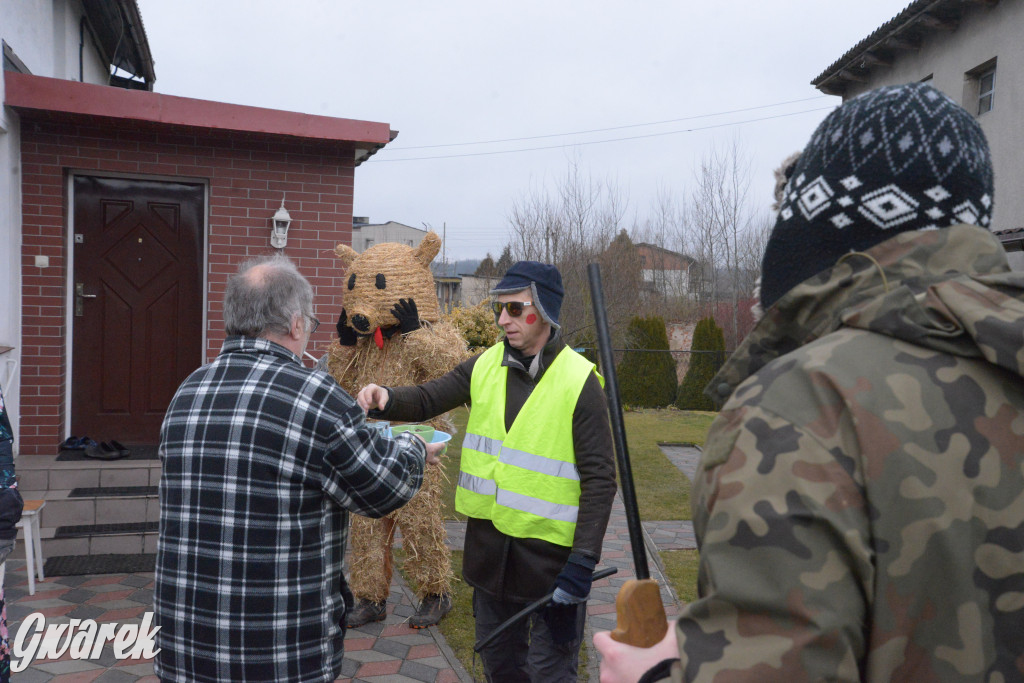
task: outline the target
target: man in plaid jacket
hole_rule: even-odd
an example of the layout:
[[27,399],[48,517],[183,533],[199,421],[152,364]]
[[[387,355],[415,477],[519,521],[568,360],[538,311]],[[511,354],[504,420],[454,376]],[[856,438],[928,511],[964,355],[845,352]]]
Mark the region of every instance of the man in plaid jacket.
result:
[[341,675],[345,612],[352,599],[342,570],[349,512],[378,518],[407,503],[421,486],[425,464],[436,462],[441,443],[428,445],[408,433],[392,438],[366,426],[363,411],[326,372],[305,368],[300,360],[317,321],[312,316],[312,288],[287,258],[279,255],[246,262],[228,282],[223,308],[227,336],[218,358],[188,376],[171,401],[161,431],[160,521],[154,601],[157,645],[156,672],[163,681],[332,681]]

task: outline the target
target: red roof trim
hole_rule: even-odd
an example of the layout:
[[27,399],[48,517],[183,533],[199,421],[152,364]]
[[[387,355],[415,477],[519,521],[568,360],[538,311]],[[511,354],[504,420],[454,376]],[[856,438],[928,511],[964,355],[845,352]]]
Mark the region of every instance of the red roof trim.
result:
[[187,126],[218,130],[286,136],[313,140],[350,141],[361,147],[377,148],[389,143],[391,133],[389,124],[321,116],[173,96],[11,72],[5,74],[6,89],[5,104],[19,110],[42,110],[126,120],[144,121],[174,126]]

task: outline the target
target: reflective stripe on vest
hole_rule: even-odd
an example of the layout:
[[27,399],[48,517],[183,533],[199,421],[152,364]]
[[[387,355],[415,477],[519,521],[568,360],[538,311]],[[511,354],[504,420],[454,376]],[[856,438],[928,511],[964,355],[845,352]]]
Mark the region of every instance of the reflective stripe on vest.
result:
[[543,539],[556,544],[571,547],[575,531],[580,491],[579,474],[576,468],[572,431],[572,416],[581,391],[595,365],[570,349],[564,347],[546,371],[517,416],[510,430],[505,432],[506,387],[508,368],[501,365],[505,345],[498,344],[484,353],[474,366],[471,382],[472,405],[462,452],[462,463],[456,495],[456,510],[469,516],[491,520],[500,531],[514,537]]

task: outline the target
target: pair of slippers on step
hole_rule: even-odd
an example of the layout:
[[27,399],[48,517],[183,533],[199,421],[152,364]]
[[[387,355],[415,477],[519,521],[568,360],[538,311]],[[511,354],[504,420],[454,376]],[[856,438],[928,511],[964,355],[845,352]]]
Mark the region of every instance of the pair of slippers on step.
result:
[[77,437],[71,436],[60,447],[65,450],[83,450],[86,457],[102,460],[116,460],[130,456],[130,451],[126,446],[115,440],[107,441],[98,443],[89,437]]
[[125,458],[130,456],[130,451],[126,446],[115,440],[111,440],[85,447],[84,455],[89,458],[101,460],[115,460]]

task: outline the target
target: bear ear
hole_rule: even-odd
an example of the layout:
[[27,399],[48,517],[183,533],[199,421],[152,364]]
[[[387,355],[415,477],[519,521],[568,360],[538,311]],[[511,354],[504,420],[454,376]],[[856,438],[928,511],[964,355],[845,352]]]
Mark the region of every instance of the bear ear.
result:
[[413,257],[427,267],[438,253],[441,247],[441,239],[435,232],[429,231],[424,237],[420,245],[413,250]]
[[357,252],[349,246],[344,244],[338,244],[334,250],[336,255],[345,269],[347,269],[358,256]]

